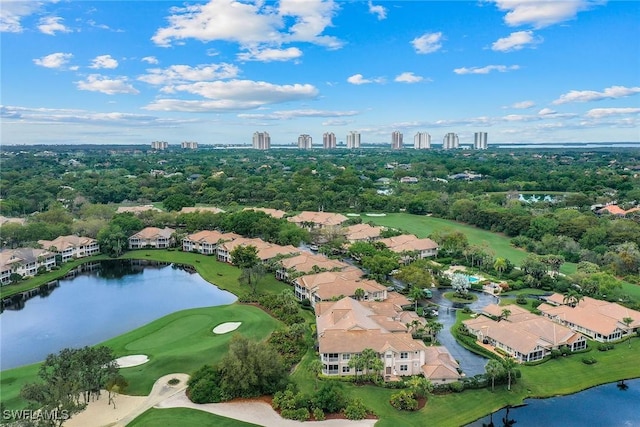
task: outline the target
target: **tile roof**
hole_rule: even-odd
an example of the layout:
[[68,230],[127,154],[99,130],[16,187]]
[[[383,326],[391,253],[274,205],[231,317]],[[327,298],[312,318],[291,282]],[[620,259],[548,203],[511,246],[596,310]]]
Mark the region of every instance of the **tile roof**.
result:
[[413,235],[402,235],[378,240],[391,250],[398,253],[406,251],[418,251],[436,249],[438,248],[438,244],[434,241],[428,238],[420,239]]
[[215,214],[220,213],[224,213],[225,211],[219,208],[215,207],[183,207],[180,211],[180,213],[184,214],[185,213],[206,212],[211,212]]
[[128,212],[136,214],[139,213],[144,212],[149,210],[161,212],[161,209],[157,208],[152,205],[142,205],[138,206],[122,206],[118,207],[116,213],[126,213]]
[[338,213],[320,212],[308,211],[304,211],[299,214],[292,217],[288,218],[288,220],[297,224],[310,223],[317,224],[323,226],[333,226],[338,225],[342,223],[348,219],[347,217]]
[[221,241],[225,241],[237,239],[243,237],[239,235],[234,233],[222,233],[216,230],[203,230],[187,236],[186,239],[193,242],[213,244],[216,244]]
[[307,252],[301,252],[299,255],[281,260],[281,265],[287,270],[292,269],[298,272],[305,273],[312,272],[314,265],[318,268],[326,270],[343,269],[349,267],[349,264],[341,261],[331,259],[323,255],[317,255]]
[[61,252],[66,249],[83,246],[88,246],[97,243],[95,239],[88,237],[79,236],[73,235],[69,235],[65,236],[60,236],[52,241],[44,240],[38,240],[38,243],[47,249],[55,247],[57,252]]
[[155,227],[147,227],[131,236],[131,238],[146,239],[151,239],[164,238],[169,239],[174,234],[175,230],[168,227],[162,229]]
[[44,249],[22,248],[18,248],[16,249],[4,249],[0,250],[0,269],[5,270],[7,266],[10,266],[16,264],[29,264],[37,261],[39,257],[49,258],[56,255]]
[[372,239],[379,237],[382,231],[382,227],[374,227],[368,224],[355,224],[345,228],[345,236],[348,241],[358,241]]
[[266,208],[250,207],[252,208],[245,208],[242,210],[249,210],[260,211],[265,213],[275,218],[279,219],[283,218],[286,214],[286,212],[281,210],[276,209]]

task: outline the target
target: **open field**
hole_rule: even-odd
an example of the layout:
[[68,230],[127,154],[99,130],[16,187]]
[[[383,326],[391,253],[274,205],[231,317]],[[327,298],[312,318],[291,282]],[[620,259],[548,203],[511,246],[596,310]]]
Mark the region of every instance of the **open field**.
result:
[[[147,395],[155,381],[164,375],[176,372],[192,373],[205,364],[214,364],[226,354],[229,341],[235,332],[254,340],[263,340],[274,330],[279,327],[280,323],[260,309],[249,305],[232,304],[224,306],[190,309],[171,314],[132,331],[102,343],[113,349],[116,357],[134,354],[143,354],[149,356],[150,362],[131,368],[125,368],[120,371],[130,384],[125,393],[133,395]],[[23,384],[37,380],[36,376],[39,363],[2,372],[2,402],[10,409],[21,408],[23,403],[19,397],[19,391]],[[218,335],[213,334],[212,329],[219,324],[228,321],[241,321],[242,325],[233,333]]]

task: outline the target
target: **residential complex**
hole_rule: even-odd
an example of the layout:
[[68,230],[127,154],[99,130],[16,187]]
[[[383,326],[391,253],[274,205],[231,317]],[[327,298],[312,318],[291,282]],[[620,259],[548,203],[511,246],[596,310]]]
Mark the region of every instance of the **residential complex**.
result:
[[253,149],[265,150],[270,149],[271,144],[271,140],[268,132],[255,132],[253,135],[252,145]]
[[321,228],[340,225],[348,219],[347,217],[341,214],[324,212],[304,211],[299,214],[288,218],[289,221],[294,223],[303,228],[311,229],[314,228]]
[[0,250],[0,284],[3,285],[11,284],[11,274],[17,274],[23,277],[31,277],[36,275],[41,268],[48,271],[56,265],[56,254],[47,250],[42,249],[22,248],[14,249]]
[[346,143],[347,149],[356,149],[360,148],[361,144],[361,134],[355,131],[350,131],[346,138]]
[[323,148],[326,149],[334,149],[337,147],[337,143],[335,134],[332,132],[328,132],[323,134]]
[[394,149],[402,149],[403,147],[403,134],[399,131],[394,131],[393,133],[392,131],[391,144],[391,148]]
[[414,149],[430,149],[431,147],[431,136],[429,133],[425,132],[419,132],[415,134],[414,139]]
[[457,149],[459,148],[459,138],[457,134],[453,133],[447,133],[443,139],[443,142],[442,147],[444,150]]
[[474,135],[474,146],[473,144],[474,149],[479,150],[484,150],[488,148],[488,136],[487,132],[475,132]]
[[417,318],[416,313],[404,311],[393,303],[368,301],[364,302],[356,301],[348,296],[334,302],[320,302],[315,306],[319,351],[324,375],[356,375],[355,370],[349,366],[350,359],[370,347],[381,359],[383,363],[383,373],[385,380],[392,380],[397,377],[411,375],[423,375],[435,383],[444,383],[456,381],[461,377],[458,364],[444,347],[427,347],[423,341],[413,338],[406,325],[411,323],[411,314]]
[[312,138],[310,135],[306,134],[301,134],[298,138],[298,148],[301,149],[312,149]]
[[51,241],[45,240],[38,240],[38,243],[44,248],[62,257],[61,261],[66,262],[73,259],[81,258],[98,254],[100,250],[98,243],[94,238],[71,235],[61,236]]
[[427,257],[435,257],[438,252],[438,244],[434,241],[428,238],[424,238],[420,239],[413,235],[401,235],[393,237],[378,240],[392,251],[401,254],[414,254],[419,260]]
[[217,255],[217,248],[220,243],[242,237],[234,233],[222,233],[216,230],[212,231],[208,230],[203,230],[189,235],[183,239],[182,244],[183,251],[188,252],[196,252],[207,255]]
[[173,246],[175,242],[174,234],[176,230],[166,227],[162,229],[155,227],[147,227],[128,238],[128,245],[129,249],[158,248],[169,248]]

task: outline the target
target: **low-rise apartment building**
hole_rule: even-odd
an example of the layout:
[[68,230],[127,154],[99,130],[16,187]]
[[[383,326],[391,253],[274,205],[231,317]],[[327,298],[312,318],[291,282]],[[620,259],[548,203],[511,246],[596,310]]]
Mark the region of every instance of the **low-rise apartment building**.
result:
[[438,250],[438,244],[434,241],[428,238],[423,238],[421,239],[413,235],[401,235],[377,240],[383,244],[392,251],[398,253],[414,253],[418,259],[437,256]]
[[45,240],[38,240],[38,243],[44,248],[61,256],[63,263],[73,259],[81,258],[98,254],[101,251],[99,245],[96,239],[81,236],[71,235],[61,236],[51,241]]
[[168,227],[162,229],[155,227],[147,227],[128,238],[129,249],[158,248],[169,248],[175,245],[175,240],[174,236],[175,230]]
[[0,284],[3,285],[11,284],[11,274],[18,274],[23,277],[31,277],[36,275],[41,266],[47,271],[56,265],[56,254],[44,249],[22,248],[14,249],[0,250]]
[[289,221],[294,223],[300,227],[308,229],[333,227],[337,227],[348,219],[345,215],[337,213],[304,211],[299,214],[288,218]]
[[283,258],[279,263],[279,267],[276,271],[276,278],[279,280],[289,282],[294,278],[304,274],[308,274],[323,271],[336,271],[343,270],[349,267],[349,264],[338,260],[334,260],[320,254],[314,254],[307,252],[302,252],[297,255],[291,257]]
[[236,239],[241,237],[240,235],[233,233],[222,233],[216,230],[205,230],[192,234],[191,234],[184,238],[182,242],[182,249],[186,252],[196,252],[207,255],[216,255],[217,251],[218,245],[224,242]]

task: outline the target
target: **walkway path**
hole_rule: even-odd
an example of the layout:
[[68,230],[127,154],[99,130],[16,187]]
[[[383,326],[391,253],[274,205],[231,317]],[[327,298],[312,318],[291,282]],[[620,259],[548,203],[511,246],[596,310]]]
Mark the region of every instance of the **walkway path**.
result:
[[[148,397],[119,395],[115,399],[116,407],[109,405],[106,390],[99,400],[91,402],[84,411],[78,414],[64,424],[68,427],[123,427],[132,421],[150,408],[177,408],[181,407],[194,409],[266,427],[299,427],[303,425],[310,426],[298,421],[284,419],[266,403],[258,400],[251,400],[206,404],[196,404],[190,401],[186,395],[187,382],[190,377],[186,374],[177,373],[163,376],[155,382]],[[370,419],[355,421],[351,421],[343,419],[333,419],[313,423],[312,427],[373,427],[377,419]],[[174,378],[179,379],[179,384],[169,386],[168,381]]]

